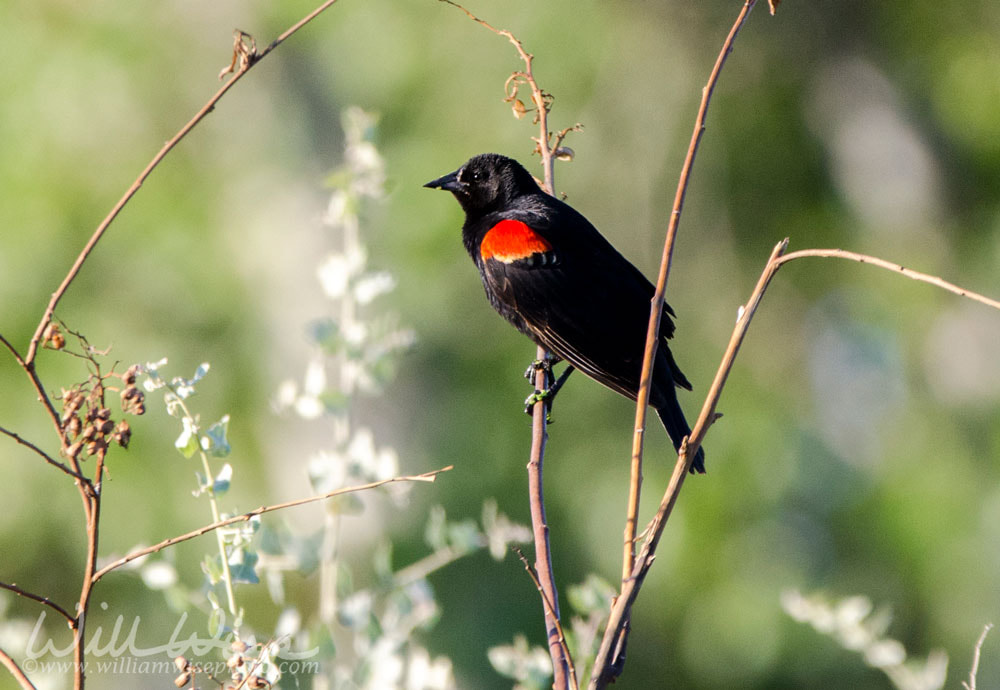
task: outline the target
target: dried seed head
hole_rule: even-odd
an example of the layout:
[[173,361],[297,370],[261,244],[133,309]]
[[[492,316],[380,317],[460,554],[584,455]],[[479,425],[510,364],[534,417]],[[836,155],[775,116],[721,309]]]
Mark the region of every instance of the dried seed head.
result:
[[83,440],[78,440],[65,449],[65,453],[67,457],[72,458],[76,458],[79,454],[84,442]]
[[145,412],[144,401],[144,393],[132,384],[123,390],[121,394],[121,401],[123,411],[130,414],[141,415]]
[[43,333],[43,344],[56,350],[62,350],[65,346],[65,339],[58,325],[54,323],[50,322]]
[[123,448],[127,448],[131,437],[131,430],[126,420],[122,420],[116,428],[112,438]]
[[134,386],[138,373],[141,371],[141,365],[137,364],[134,364],[126,370],[122,376],[123,383],[127,386]]

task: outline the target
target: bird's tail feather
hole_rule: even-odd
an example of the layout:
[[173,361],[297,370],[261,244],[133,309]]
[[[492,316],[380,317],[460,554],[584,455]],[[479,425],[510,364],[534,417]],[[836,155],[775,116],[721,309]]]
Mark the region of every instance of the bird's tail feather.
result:
[[[674,400],[663,405],[655,410],[673,442],[675,449],[679,450],[683,438],[690,434],[690,428],[678,403]],[[704,449],[699,448],[690,467],[690,472],[702,474],[706,473]]]

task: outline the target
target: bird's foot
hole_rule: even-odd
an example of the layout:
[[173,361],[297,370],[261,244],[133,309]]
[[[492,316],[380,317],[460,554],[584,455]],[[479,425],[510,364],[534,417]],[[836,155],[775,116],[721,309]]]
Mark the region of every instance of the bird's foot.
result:
[[535,404],[541,402],[545,402],[546,406],[547,421],[552,421],[549,418],[551,414],[551,403],[554,396],[551,388],[541,390],[535,389],[533,393],[526,398],[524,402],[524,410],[526,414],[531,415]]
[[567,366],[558,379],[554,379],[551,369],[551,361],[546,370],[547,374],[548,386],[546,389],[542,390],[537,389],[525,399],[525,413],[531,415],[535,404],[545,401],[547,422],[552,423],[551,413],[552,404],[556,395],[574,369],[572,365]]
[[536,371],[545,371],[547,375],[547,380],[551,379],[552,375],[552,366],[559,360],[548,354],[544,359],[536,359],[531,363],[524,373],[524,378],[533,382]]

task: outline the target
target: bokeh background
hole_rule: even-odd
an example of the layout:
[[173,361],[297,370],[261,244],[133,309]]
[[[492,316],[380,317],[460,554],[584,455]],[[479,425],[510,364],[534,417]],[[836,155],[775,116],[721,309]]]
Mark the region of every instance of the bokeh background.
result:
[[[455,464],[436,484],[416,487],[406,507],[378,504],[353,522],[361,574],[372,534],[390,535],[399,565],[420,557],[427,511],[438,503],[453,517],[476,517],[489,496],[511,517],[527,522],[525,474],[530,425],[520,403],[529,390],[520,375],[535,349],[491,312],[459,239],[460,211],[453,199],[420,186],[481,151],[496,150],[531,164],[533,127],[502,103],[504,79],[520,65],[511,46],[440,2],[342,1],[256,67],[158,169],[112,227],[59,307],[58,315],[124,363],[170,357],[171,373],[188,375],[203,360],[213,365],[197,401],[206,417],[229,413],[237,478],[228,505],[244,509],[308,494],[304,461],[324,440],[322,430],[272,411],[280,382],[300,376],[310,347],[306,324],[324,311],[315,266],[330,241],[322,232],[326,174],[342,162],[341,110],[352,104],[380,114],[377,144],[387,164],[388,194],[364,228],[370,263],[393,274],[399,286],[385,303],[417,336],[393,384],[355,411],[411,474]],[[765,299],[720,405],[725,416],[706,439],[709,474],[687,482],[635,614],[627,668],[617,687],[886,688],[890,682],[860,658],[782,612],[779,595],[790,588],[837,598],[861,593],[894,612],[890,633],[918,658],[938,648],[950,655],[949,688],[965,677],[981,627],[1000,611],[1000,314],[937,289],[854,263],[812,259],[784,267]],[[673,352],[696,387],[681,403],[695,416],[736,317],[774,243],[790,236],[792,249],[837,246],[875,255],[1000,296],[1000,5],[980,0],[904,3],[784,3],[775,19],[760,5],[745,26],[717,90],[683,216],[668,296],[679,317]],[[214,92],[237,26],[264,44],[311,9],[310,2],[161,2],[13,0],[0,4],[0,333],[23,349],[49,298],[89,234],[156,151]],[[740,5],[736,2],[509,1],[471,4],[469,8],[524,40],[543,88],[555,95],[552,126],[585,125],[567,141],[577,158],[557,167],[557,188],[646,273],[654,276],[674,190],[703,84]],[[580,375],[560,394],[545,461],[555,572],[564,589],[593,571],[614,582],[618,572],[633,407]],[[79,499],[66,479],[11,442],[0,443],[0,576],[70,603],[84,556]],[[539,602],[518,561],[479,554],[434,574],[441,620],[421,638],[433,654],[450,656],[461,688],[510,687],[486,662],[486,650],[524,631],[535,644],[543,640]],[[136,421],[133,448],[112,458],[101,550],[120,552],[206,523],[206,508],[191,497],[194,466],[173,451],[174,423],[152,402],[150,415]],[[11,357],[0,357],[0,425],[53,446],[43,413]],[[160,596],[129,575],[112,575],[102,584],[96,600],[172,629]],[[650,514],[672,466],[666,435],[654,428],[647,446],[645,514]],[[52,390],[81,378],[79,361],[44,352],[38,367]],[[1000,685],[998,640],[987,639],[979,686]],[[177,566],[195,587],[205,543],[178,549]],[[37,616],[33,605],[4,596],[5,618]],[[301,509],[291,521],[321,520],[319,510]],[[315,582],[297,582],[305,602]]]

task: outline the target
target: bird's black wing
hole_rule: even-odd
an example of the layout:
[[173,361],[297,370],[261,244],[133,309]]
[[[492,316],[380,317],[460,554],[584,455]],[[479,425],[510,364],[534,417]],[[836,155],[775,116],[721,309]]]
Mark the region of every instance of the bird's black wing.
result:
[[[544,198],[541,209],[530,206],[504,212],[504,220],[523,224],[543,240],[523,243],[525,251],[520,254],[499,255],[485,250],[492,246],[487,232],[479,260],[488,294],[499,311],[539,343],[596,380],[630,398],[636,396],[649,314],[649,305],[654,286],[578,213],[563,203]],[[656,377],[690,389],[690,385],[676,366],[664,340],[659,349]],[[661,321],[661,336],[670,337],[675,330],[668,306]],[[540,251],[527,252],[533,246]]]

